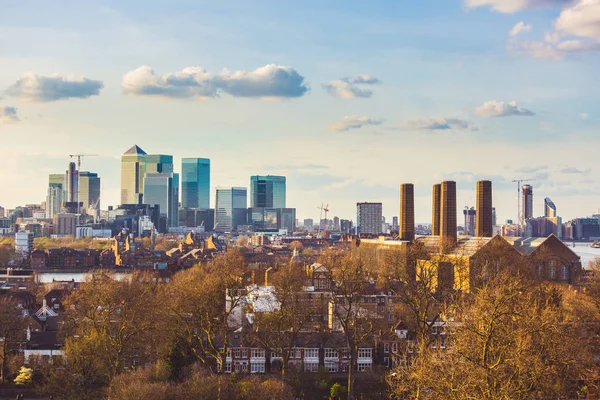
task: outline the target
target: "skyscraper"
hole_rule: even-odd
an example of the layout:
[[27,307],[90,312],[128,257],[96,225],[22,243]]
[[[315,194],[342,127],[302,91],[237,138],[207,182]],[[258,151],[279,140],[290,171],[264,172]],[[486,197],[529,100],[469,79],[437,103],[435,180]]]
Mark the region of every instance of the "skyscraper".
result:
[[146,173],[144,180],[144,204],[155,205],[159,205],[161,215],[166,217],[168,227],[174,227],[178,226],[178,207],[179,201],[178,197],[179,187],[179,175],[174,173]]
[[522,221],[523,223],[528,219],[533,217],[533,190],[531,185],[523,185],[522,188]]
[[79,181],[78,185],[79,189],[79,202],[83,204],[83,209],[86,210],[92,205],[98,211],[100,208],[100,203],[101,181],[97,173],[93,173],[84,171],[79,171]]
[[493,233],[492,208],[492,182],[488,180],[477,181],[477,190],[476,194],[477,198],[476,211],[476,237],[492,237]]
[[251,208],[258,207],[286,208],[286,177],[282,176],[274,176],[270,175],[264,176],[251,176],[250,189]]
[[357,233],[379,234],[382,230],[382,203],[359,202],[357,205]]
[[144,192],[144,177],[146,169],[146,152],[136,145],[125,152],[121,158],[121,204],[140,204],[142,200],[142,196]]
[[215,223],[214,230],[221,232],[228,232],[236,228],[240,221],[236,220],[240,214],[246,216],[247,200],[247,189],[242,187],[217,187],[216,190],[215,213]]
[[157,154],[153,154],[151,155],[146,155],[146,166],[145,173],[173,173],[173,156],[169,155]]
[[210,160],[205,158],[182,158],[182,178],[182,207],[187,208],[195,208],[208,209],[210,204]]
[[436,236],[440,236],[440,227],[441,193],[441,184],[434,184],[432,191],[432,235]]
[[445,181],[441,183],[440,196],[440,238],[443,245],[456,243],[457,237],[457,216],[456,193],[456,182],[452,181]]
[[54,214],[61,212],[62,203],[66,201],[65,188],[65,174],[49,174],[49,182],[46,200],[46,218],[53,218]]
[[76,168],[76,164],[70,161],[68,169],[66,172],[66,180],[67,202],[78,202],[78,172]]
[[399,232],[400,238],[403,240],[413,241],[415,234],[414,209],[414,185],[409,183],[400,185],[400,209]]
[[555,204],[552,201],[548,196],[544,200],[545,217],[548,218],[553,218],[557,216],[557,212]]
[[470,207],[470,209],[467,205],[463,211],[465,234],[469,236],[475,236],[476,216],[476,211],[474,207]]

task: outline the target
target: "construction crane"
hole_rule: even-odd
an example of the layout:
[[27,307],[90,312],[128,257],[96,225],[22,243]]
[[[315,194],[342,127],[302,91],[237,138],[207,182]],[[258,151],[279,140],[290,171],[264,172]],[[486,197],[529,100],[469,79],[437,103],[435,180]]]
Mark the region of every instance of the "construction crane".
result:
[[[323,206],[323,202],[320,207],[316,207],[321,210],[319,221],[319,224],[318,235],[320,234],[321,226],[321,221],[324,220],[323,227],[323,237],[327,237],[327,213],[329,212],[328,205]],[[324,213],[324,219],[323,217],[322,219],[323,215]]]
[[516,179],[511,181],[514,183],[517,183],[517,236],[520,236],[521,222],[522,224],[521,217],[521,206],[520,208],[521,200],[520,192],[521,190],[521,183],[524,182],[536,181],[536,179]]
[[69,157],[72,158],[77,157],[77,171],[81,170],[80,169],[81,163],[81,158],[83,157],[87,157],[98,156],[98,154],[69,154]]

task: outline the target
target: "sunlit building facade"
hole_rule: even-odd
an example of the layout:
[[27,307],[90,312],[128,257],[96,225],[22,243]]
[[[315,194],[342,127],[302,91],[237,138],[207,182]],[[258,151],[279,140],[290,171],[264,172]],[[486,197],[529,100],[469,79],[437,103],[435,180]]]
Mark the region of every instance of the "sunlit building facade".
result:
[[216,187],[215,214],[215,223],[214,230],[220,232],[229,232],[236,228],[238,224],[245,224],[246,209],[247,205],[247,189],[242,187]]
[[187,208],[208,209],[210,204],[210,160],[205,158],[182,158],[181,178],[182,182],[182,207]]
[[178,197],[179,189],[179,175],[174,173],[146,173],[144,180],[144,204],[159,206],[161,216],[165,216],[167,220],[167,227],[178,227],[178,207],[179,201]]
[[251,176],[250,189],[250,207],[286,208],[286,176],[274,176],[270,175],[264,176],[257,176]]
[[121,204],[141,204],[144,191],[144,178],[146,170],[146,158],[147,154],[141,148],[135,145],[125,152],[121,158],[121,197],[120,195]]

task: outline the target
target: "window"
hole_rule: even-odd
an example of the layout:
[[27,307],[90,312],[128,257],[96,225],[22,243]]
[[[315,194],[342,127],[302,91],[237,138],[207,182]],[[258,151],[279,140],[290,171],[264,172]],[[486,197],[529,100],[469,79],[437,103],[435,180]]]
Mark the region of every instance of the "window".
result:
[[291,358],[295,358],[299,359],[303,357],[302,356],[301,349],[299,348],[293,348],[290,355]]
[[384,365],[389,368],[391,365],[390,366],[390,361],[389,357],[384,357]]
[[234,351],[234,357],[237,358],[241,358],[241,349],[239,348],[235,348]]
[[264,362],[258,362],[260,363],[254,362],[252,362],[251,365],[251,373],[264,373],[265,371],[265,366]]
[[345,359],[349,359],[350,357],[350,353],[349,348],[343,348],[342,351],[342,357]]
[[247,361],[237,361],[235,362],[234,363],[234,368],[235,372],[248,372],[248,365]]
[[327,348],[323,351],[325,352],[324,357],[327,358],[339,358],[339,352],[335,349],[329,348]]
[[372,349],[370,348],[359,348],[358,351],[358,358],[372,358]]
[[541,263],[539,264],[538,264],[536,273],[538,278],[542,278],[543,276],[543,271],[544,267],[542,263]]
[[432,335],[436,335],[438,330],[438,327],[437,326],[433,326],[432,325],[431,330]]
[[443,334],[440,338],[440,348],[445,349],[446,347],[446,336],[444,335]]
[[232,366],[231,362],[227,362],[225,365],[225,372],[227,373],[231,373],[232,371]]
[[361,372],[365,371],[371,368],[371,363],[358,363],[357,365],[357,369],[360,373]]
[[397,343],[393,343],[392,346],[392,351],[393,353],[397,353],[398,351],[398,345]]
[[304,357],[307,358],[317,358],[319,357],[318,353],[319,349],[317,348],[306,348],[304,351]]
[[281,354],[275,351],[272,351],[271,354],[271,358],[281,358]]
[[552,279],[556,279],[556,275],[557,271],[556,263],[555,261],[551,261],[550,263],[549,270],[549,278]]
[[338,362],[326,362],[325,365],[326,369],[327,367],[328,372],[338,372],[339,370],[339,366]]
[[384,343],[384,353],[389,353],[390,348],[389,343]]
[[265,349],[253,348],[251,350],[251,358],[265,358]]
[[388,317],[388,321],[391,321],[389,322],[393,321],[394,317],[394,316],[393,314],[389,314]]
[[390,313],[394,311],[393,306],[388,306],[388,312],[390,312]]
[[304,365],[304,370],[307,372],[317,372],[318,370],[318,362],[305,362]]
[[565,264],[561,265],[561,279],[567,281],[569,280],[569,271],[567,265],[563,265]]

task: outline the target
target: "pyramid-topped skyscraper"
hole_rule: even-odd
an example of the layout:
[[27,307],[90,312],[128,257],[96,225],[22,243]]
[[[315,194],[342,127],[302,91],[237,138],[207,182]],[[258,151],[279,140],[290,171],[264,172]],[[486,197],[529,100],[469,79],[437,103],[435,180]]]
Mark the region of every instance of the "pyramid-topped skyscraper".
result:
[[142,202],[144,178],[146,170],[146,157],[147,153],[138,146],[134,145],[122,155],[121,162],[121,204],[138,204]]

